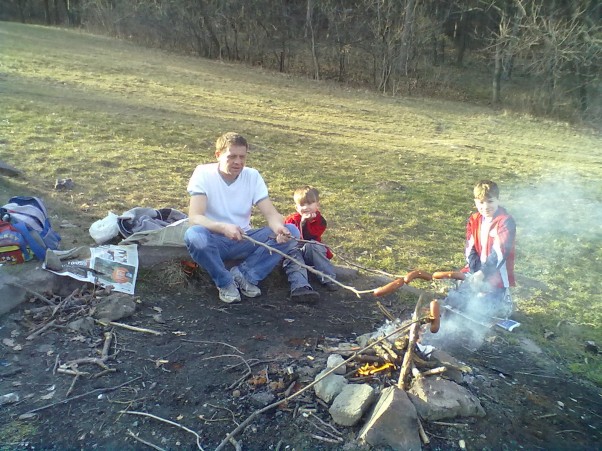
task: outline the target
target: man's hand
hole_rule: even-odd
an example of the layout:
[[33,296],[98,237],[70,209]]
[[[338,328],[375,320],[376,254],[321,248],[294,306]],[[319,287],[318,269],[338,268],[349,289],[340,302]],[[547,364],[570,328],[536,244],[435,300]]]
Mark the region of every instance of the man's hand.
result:
[[292,237],[288,228],[283,225],[277,229],[276,233],[276,239],[277,243],[281,244],[289,241]]
[[233,224],[224,224],[223,226],[223,230],[222,232],[224,236],[230,239],[237,241],[239,241],[243,239],[244,232],[240,227]]

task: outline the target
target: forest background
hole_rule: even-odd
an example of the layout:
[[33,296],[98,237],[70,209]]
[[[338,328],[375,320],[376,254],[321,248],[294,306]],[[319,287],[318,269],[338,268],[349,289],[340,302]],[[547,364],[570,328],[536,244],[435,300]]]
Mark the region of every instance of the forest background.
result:
[[418,95],[491,104],[519,111],[594,124],[602,123],[601,91],[602,45],[602,4],[596,0],[250,0],[4,0],[0,19],[79,28],[173,51],[207,58],[241,62],[285,73],[306,76],[316,80],[334,80],[352,86],[360,86],[389,95]]

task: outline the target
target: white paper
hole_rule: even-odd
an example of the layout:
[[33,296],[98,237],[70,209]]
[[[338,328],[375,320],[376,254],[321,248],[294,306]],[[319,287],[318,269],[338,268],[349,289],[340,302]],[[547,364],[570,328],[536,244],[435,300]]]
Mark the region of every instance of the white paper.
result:
[[[46,251],[51,253],[43,264],[43,268],[61,276],[67,276],[81,281],[88,282],[104,287],[111,286],[114,291],[130,294],[134,294],[138,268],[138,258],[137,245],[104,245],[87,249],[82,248],[65,251]],[[55,257],[52,265],[47,265],[50,256]],[[57,268],[57,261],[60,261],[61,270]]]

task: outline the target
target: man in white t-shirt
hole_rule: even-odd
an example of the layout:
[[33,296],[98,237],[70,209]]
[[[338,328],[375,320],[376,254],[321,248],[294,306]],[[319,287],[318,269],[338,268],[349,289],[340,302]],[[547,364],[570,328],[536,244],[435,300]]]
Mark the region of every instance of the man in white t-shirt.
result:
[[[269,198],[267,186],[257,170],[245,167],[248,150],[248,144],[245,138],[239,134],[229,132],[217,138],[215,154],[217,162],[197,166],[191,177],[187,188],[190,195],[189,216],[190,227],[185,234],[185,243],[193,260],[207,271],[218,288],[220,299],[227,303],[241,301],[240,293],[248,297],[256,297],[262,293],[256,285],[267,276],[281,260],[280,255],[243,238],[245,234],[286,254],[295,246],[300,231],[293,225],[285,225],[282,217]],[[250,223],[252,207],[256,205],[268,223],[267,227],[252,229]],[[227,270],[224,264],[224,260],[243,260],[239,265]]]

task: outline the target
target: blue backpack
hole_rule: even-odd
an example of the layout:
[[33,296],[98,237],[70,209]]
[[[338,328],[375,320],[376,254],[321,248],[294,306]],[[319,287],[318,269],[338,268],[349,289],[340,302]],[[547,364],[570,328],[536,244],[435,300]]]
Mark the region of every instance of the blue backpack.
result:
[[42,200],[36,197],[20,196],[16,196],[9,199],[8,203],[0,208],[0,218],[1,222],[10,224],[12,230],[21,236],[17,237],[20,244],[19,246],[22,250],[25,243],[28,253],[24,252],[24,261],[31,259],[31,252],[40,262],[45,260],[46,249],[57,250],[62,237],[52,228],[47,212],[46,208]]

